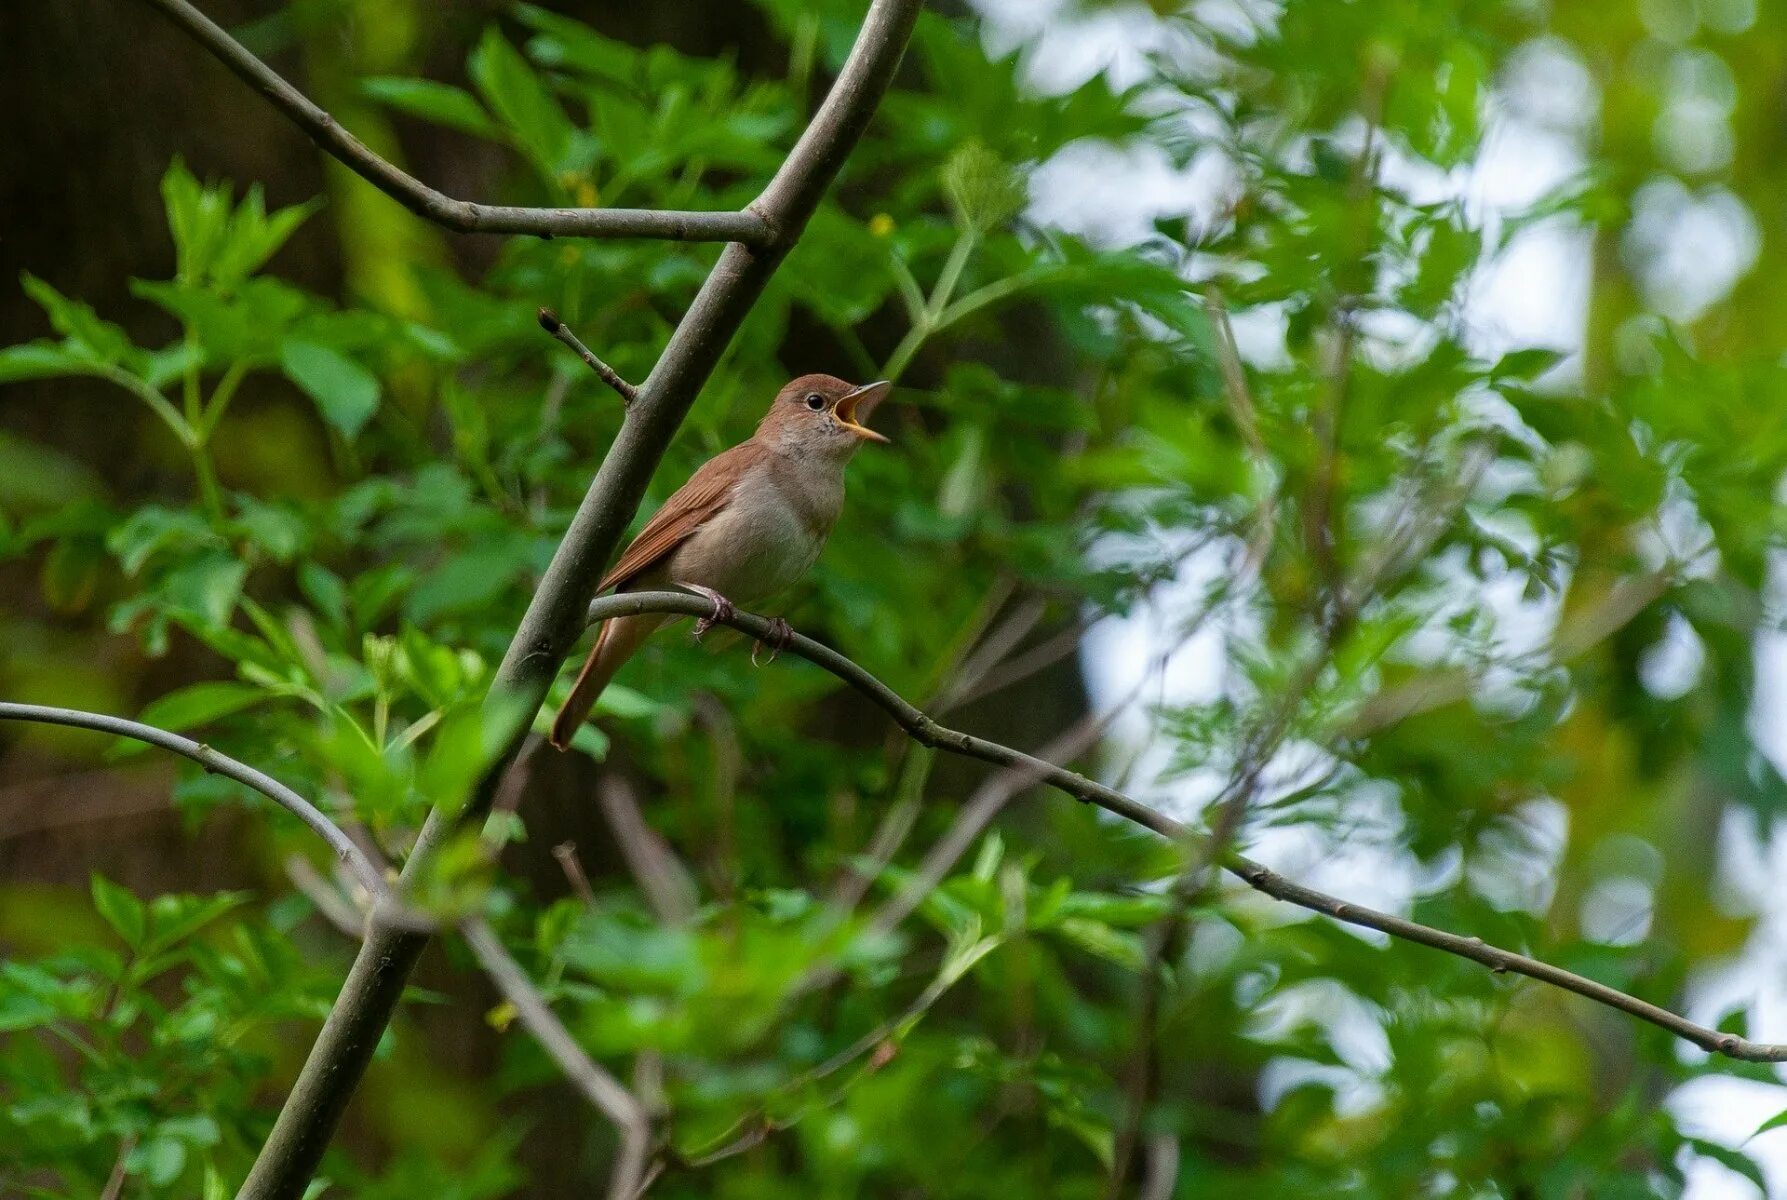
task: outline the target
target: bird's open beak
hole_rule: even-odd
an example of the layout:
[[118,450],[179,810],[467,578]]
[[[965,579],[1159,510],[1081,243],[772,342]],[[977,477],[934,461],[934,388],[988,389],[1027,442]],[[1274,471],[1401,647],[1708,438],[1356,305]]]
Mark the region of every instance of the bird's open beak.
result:
[[891,389],[891,382],[879,381],[856,388],[839,399],[834,410],[837,418],[844,427],[863,439],[888,444],[890,439],[862,424]]

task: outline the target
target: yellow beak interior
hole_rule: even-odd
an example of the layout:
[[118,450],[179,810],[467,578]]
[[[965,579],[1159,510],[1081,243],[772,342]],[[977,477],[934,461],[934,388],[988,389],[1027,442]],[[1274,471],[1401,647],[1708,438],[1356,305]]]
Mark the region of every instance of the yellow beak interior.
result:
[[841,424],[862,439],[888,444],[891,439],[861,424],[891,389],[891,384],[884,380],[859,387],[840,398],[834,407],[834,413]]

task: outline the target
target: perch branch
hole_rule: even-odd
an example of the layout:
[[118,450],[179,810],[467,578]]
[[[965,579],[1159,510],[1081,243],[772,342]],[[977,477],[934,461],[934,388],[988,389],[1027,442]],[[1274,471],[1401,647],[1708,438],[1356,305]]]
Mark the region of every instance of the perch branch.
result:
[[294,123],[322,149],[416,215],[456,232],[600,238],[648,238],[685,241],[716,241],[763,245],[772,241],[773,225],[754,210],[701,212],[628,209],[530,207],[485,205],[457,199],[428,186],[378,155],[187,0],[146,0]]
[[387,900],[390,896],[383,869],[339,827],[309,801],[275,779],[208,746],[168,731],[123,718],[69,709],[17,703],[0,703],[0,719],[79,728],[116,735],[163,749],[200,764],[209,773],[235,780],[290,812],[325,841],[341,861],[347,864],[372,899]]
[[625,380],[611,367],[591,351],[561,320],[550,308],[540,307],[537,316],[538,322],[547,333],[572,350],[598,377],[621,397],[623,403],[630,406],[637,399],[637,388]]
[[[1220,866],[1263,894],[1337,920],[1473,961],[1497,973],[1517,974],[1554,986],[1656,1026],[1707,1051],[1745,1062],[1787,1062],[1787,1044],[1756,1042],[1702,1025],[1642,999],[1543,961],[1353,903],[1299,884],[1232,850],[1220,854]],[[1037,780],[1169,838],[1197,845],[1205,839],[1186,826],[1124,794],[1077,773],[1006,746],[943,727],[848,657],[802,634],[794,633],[786,649],[839,678],[869,699],[921,744],[1005,767],[1020,767]],[[588,607],[591,622],[646,612],[704,617],[759,639],[771,634],[769,619],[740,610],[722,615],[707,598],[676,592],[635,592],[602,596]]]

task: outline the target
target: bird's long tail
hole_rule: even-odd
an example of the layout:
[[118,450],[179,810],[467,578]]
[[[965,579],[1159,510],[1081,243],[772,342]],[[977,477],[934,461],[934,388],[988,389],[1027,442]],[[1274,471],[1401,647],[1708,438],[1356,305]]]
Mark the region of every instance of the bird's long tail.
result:
[[613,619],[605,623],[565,703],[557,715],[550,736],[551,745],[562,751],[568,748],[577,730],[589,715],[601,693],[620,668],[668,618],[658,614],[643,614]]

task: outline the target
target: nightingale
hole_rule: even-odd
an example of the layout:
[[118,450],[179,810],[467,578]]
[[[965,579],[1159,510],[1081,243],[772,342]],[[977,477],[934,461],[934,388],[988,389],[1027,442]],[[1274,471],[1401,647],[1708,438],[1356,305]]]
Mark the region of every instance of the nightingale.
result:
[[[658,510],[602,580],[597,590],[638,591],[678,587],[707,596],[724,617],[736,603],[753,606],[795,584],[815,562],[843,506],[845,467],[864,441],[890,441],[862,423],[891,388],[886,381],[857,387],[826,374],[799,376],[781,389],[751,438],[709,460]],[[607,620],[550,732],[552,745],[563,751],[619,668],[673,615],[643,614]],[[697,637],[713,624],[705,618],[696,624]],[[778,618],[777,624],[785,639],[788,626]]]

